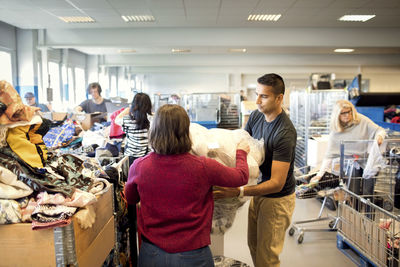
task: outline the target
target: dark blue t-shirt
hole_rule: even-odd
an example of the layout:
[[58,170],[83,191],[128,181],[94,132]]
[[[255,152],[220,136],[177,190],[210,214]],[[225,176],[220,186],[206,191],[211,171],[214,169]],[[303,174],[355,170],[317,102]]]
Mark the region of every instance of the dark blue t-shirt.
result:
[[251,114],[247,123],[245,129],[252,137],[259,140],[264,138],[265,150],[265,159],[263,163],[260,167],[260,170],[262,174],[262,182],[269,180],[271,176],[271,168],[273,160],[285,162],[290,162],[290,166],[285,184],[280,192],[266,195],[266,197],[282,197],[291,194],[295,191],[295,179],[293,174],[297,133],[290,119],[284,111],[280,114],[271,122],[267,122],[263,113],[255,109]]
[[84,101],[78,106],[81,106],[83,111],[86,113],[105,112],[107,112],[106,104],[104,103],[109,102],[111,101],[107,99],[103,99],[103,101],[101,104],[97,104],[91,99],[89,99]]

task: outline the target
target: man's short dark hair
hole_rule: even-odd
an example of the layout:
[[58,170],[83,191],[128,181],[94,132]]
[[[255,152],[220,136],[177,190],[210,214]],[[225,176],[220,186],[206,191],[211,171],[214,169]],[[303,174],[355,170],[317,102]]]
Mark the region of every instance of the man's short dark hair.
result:
[[276,96],[280,94],[284,94],[285,92],[285,85],[283,80],[282,77],[274,73],[269,73],[271,74],[266,74],[258,78],[257,81],[258,83],[263,85],[270,86],[273,88],[273,92]]
[[90,89],[93,88],[97,88],[98,90],[99,95],[101,95],[102,90],[100,84],[97,82],[92,82],[94,83],[90,83],[87,88],[87,94],[90,94]]

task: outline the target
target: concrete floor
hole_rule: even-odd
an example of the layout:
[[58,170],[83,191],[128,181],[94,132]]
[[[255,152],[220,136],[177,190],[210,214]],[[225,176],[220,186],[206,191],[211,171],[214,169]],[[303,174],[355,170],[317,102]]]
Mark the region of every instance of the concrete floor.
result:
[[[304,236],[304,240],[302,244],[298,244],[297,239],[297,233],[293,236],[286,235],[284,248],[281,257],[281,267],[290,267],[294,266],[299,267],[314,267],[312,266],[334,267],[338,266],[343,267],[355,266],[355,264],[340,251],[336,248],[336,232],[306,232]],[[223,250],[223,255],[239,260],[246,263],[252,267],[254,267],[247,245],[247,215],[249,200],[238,212],[233,225],[225,234],[223,238],[212,239],[213,243],[211,247],[213,252],[219,249]],[[315,218],[318,214],[321,204],[320,202],[313,198],[313,199],[296,200],[296,206],[293,217],[293,221],[305,220]],[[328,228],[328,221],[314,223],[312,227]],[[325,214],[331,211],[325,211]]]

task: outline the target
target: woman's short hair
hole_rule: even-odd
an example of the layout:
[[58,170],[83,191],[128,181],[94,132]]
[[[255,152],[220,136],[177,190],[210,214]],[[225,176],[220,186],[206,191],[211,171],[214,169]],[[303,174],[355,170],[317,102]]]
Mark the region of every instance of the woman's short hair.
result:
[[333,108],[333,110],[331,118],[330,127],[331,131],[339,132],[343,132],[345,130],[344,129],[340,122],[340,114],[342,110],[346,108],[350,108],[352,112],[352,123],[357,125],[360,121],[358,114],[354,106],[350,101],[344,100],[338,100],[335,104]]
[[190,121],[186,112],[180,105],[165,104],[159,108],[156,113],[151,127],[149,140],[152,147],[156,153],[166,155],[180,154],[188,152],[191,150],[192,143],[190,137],[189,131]]

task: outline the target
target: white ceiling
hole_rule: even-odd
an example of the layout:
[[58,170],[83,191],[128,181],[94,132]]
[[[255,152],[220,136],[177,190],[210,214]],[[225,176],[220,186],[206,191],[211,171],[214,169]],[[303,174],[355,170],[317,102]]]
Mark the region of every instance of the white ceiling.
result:
[[[64,48],[73,48],[89,54],[107,55],[118,54],[123,58],[127,55],[118,53],[120,49],[135,49],[130,55],[171,55],[171,48],[180,48],[191,49],[190,54],[210,55],[229,54],[229,48],[247,48],[246,54],[333,54],[334,48],[355,48],[354,55],[400,55],[400,0],[0,0],[0,20],[4,22],[23,29],[44,29],[44,37],[39,44],[45,47]],[[247,17],[251,14],[283,14],[278,22],[248,22]],[[376,17],[366,22],[342,22],[337,19],[346,14],[375,14]],[[68,24],[60,20],[57,16],[91,16],[96,23],[84,24]],[[156,22],[126,23],[120,15],[153,15]]]

